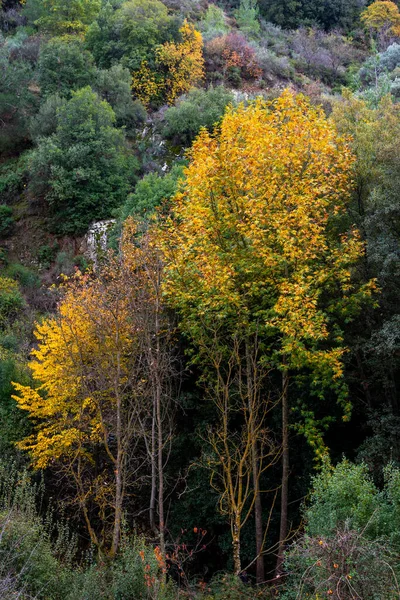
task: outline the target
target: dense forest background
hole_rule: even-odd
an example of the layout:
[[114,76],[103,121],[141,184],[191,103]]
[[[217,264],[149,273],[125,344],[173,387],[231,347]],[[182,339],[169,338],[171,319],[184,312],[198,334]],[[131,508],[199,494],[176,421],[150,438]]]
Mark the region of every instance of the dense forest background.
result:
[[313,598],[389,600],[400,597],[400,325],[399,306],[400,276],[400,4],[384,0],[218,0],[0,0],[0,598],[5,599],[79,600]]

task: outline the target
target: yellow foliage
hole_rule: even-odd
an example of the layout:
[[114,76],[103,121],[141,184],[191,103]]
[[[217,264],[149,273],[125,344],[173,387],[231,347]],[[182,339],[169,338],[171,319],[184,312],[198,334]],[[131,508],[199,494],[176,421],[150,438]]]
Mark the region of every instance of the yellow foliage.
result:
[[185,20],[180,30],[182,40],[180,43],[168,42],[160,46],[157,50],[157,62],[160,67],[165,69],[164,86],[164,92],[168,103],[172,104],[177,96],[186,92],[193,86],[197,84],[204,76],[204,61],[202,51],[202,36],[194,27]]
[[389,33],[395,36],[400,36],[400,13],[396,4],[388,0],[378,0],[374,2],[363,11],[361,15],[361,19],[365,26],[372,31],[382,34]]
[[151,100],[157,97],[162,87],[156,82],[156,75],[149,67],[147,61],[143,61],[139,70],[132,74],[132,82],[131,86],[134,96],[140,100],[146,107],[150,104]]
[[[372,283],[357,295],[351,279],[351,266],[362,256],[364,249],[357,232],[353,231],[339,238],[332,233],[331,224],[345,209],[351,195],[353,157],[345,139],[341,138],[319,108],[312,107],[304,97],[287,92],[271,103],[259,99],[250,105],[228,110],[219,129],[212,135],[203,130],[193,145],[184,190],[175,197],[174,215],[164,231],[164,245],[167,258],[166,273],[166,291],[171,301],[181,311],[185,324],[213,313],[216,319],[230,318],[242,321],[244,327],[254,319],[261,319],[268,331],[279,339],[279,351],[290,368],[318,366],[320,376],[334,380],[342,377],[341,361],[344,351],[339,333],[333,336],[330,326],[332,313],[350,314],[361,297],[371,293]],[[323,294],[331,297],[330,307],[323,310],[320,298]]]
[[[79,452],[87,454],[84,445],[87,441],[98,442],[104,432],[101,414],[107,404],[111,407],[115,401],[112,385],[115,369],[112,363],[120,354],[122,368],[132,348],[132,340],[127,329],[127,303],[118,298],[118,315],[113,314],[113,304],[107,296],[112,290],[105,290],[84,278],[71,286],[59,307],[59,315],[45,320],[36,326],[35,335],[39,346],[32,352],[33,358],[29,364],[34,380],[38,383],[36,388],[14,384],[19,395],[15,397],[21,409],[26,410],[37,423],[37,433],[21,442],[19,446],[23,449],[29,450],[36,468],[45,468],[55,460]],[[92,380],[102,375],[102,385],[96,388]],[[110,378],[103,380],[106,373]],[[88,394],[92,387],[94,393]]]

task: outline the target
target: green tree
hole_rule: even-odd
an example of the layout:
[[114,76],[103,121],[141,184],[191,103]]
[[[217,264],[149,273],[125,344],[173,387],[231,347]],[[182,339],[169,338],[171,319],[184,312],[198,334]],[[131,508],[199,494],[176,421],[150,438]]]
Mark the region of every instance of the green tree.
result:
[[118,127],[125,127],[128,132],[133,132],[139,125],[143,124],[146,118],[146,111],[142,104],[137,100],[133,100],[131,90],[131,75],[128,69],[117,63],[109,69],[98,70],[93,86],[92,86],[102,99],[108,102],[114,110],[116,118],[116,123]]
[[41,0],[40,15],[36,22],[40,28],[53,34],[66,34],[80,32],[84,32],[97,16],[101,5],[100,0],[69,0],[66,2],[63,0]]
[[68,98],[73,90],[77,90],[93,83],[96,75],[96,71],[92,55],[84,48],[83,41],[75,36],[53,37],[44,47],[41,51],[38,64],[38,80],[41,91],[45,97],[51,94],[58,94]]
[[0,151],[8,150],[11,148],[15,151],[19,144],[23,144],[27,133],[29,120],[35,110],[37,103],[35,96],[29,89],[29,85],[33,77],[33,70],[31,65],[27,62],[20,58],[12,56],[12,44],[11,39],[5,39],[0,36],[0,114],[1,124]]
[[115,115],[109,104],[101,99],[88,87],[73,93],[71,99],[57,111],[57,132],[50,137],[40,140],[38,147],[31,155],[30,166],[32,190],[44,198],[46,209],[49,213],[52,230],[61,233],[84,233],[90,222],[110,217],[114,209],[123,202],[134,181],[137,168],[137,161],[128,151],[122,130],[115,128]]
[[169,172],[162,176],[155,173],[150,173],[146,175],[136,184],[135,191],[129,195],[126,201],[120,211],[120,218],[123,222],[130,216],[145,218],[149,218],[162,203],[171,199],[177,192],[179,182],[183,177],[183,166],[175,164]]
[[128,0],[115,10],[108,2],[100,12],[98,20],[89,28],[86,37],[86,44],[95,57],[97,64],[103,68],[108,68],[117,61],[122,60],[123,64],[132,70],[139,69],[143,60],[154,61],[155,46],[177,36],[179,24],[175,18],[169,15],[167,7],[159,0]]
[[228,90],[223,86],[210,87],[208,90],[194,88],[185,95],[178,99],[175,106],[168,108],[165,114],[165,125],[163,129],[163,133],[166,138],[171,139],[175,142],[185,146],[189,146],[200,131],[201,127],[206,127],[210,132],[214,125],[219,122],[224,113],[227,106],[233,103],[234,98],[232,92]]
[[259,13],[258,5],[257,0],[241,0],[239,7],[235,12],[235,17],[240,30],[245,34],[250,37],[257,37],[260,31],[260,24],[258,19]]

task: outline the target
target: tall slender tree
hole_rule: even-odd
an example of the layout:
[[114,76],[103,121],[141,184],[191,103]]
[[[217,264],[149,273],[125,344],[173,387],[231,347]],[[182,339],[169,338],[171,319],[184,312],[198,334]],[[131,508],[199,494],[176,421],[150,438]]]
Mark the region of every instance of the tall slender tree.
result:
[[[304,98],[285,91],[281,97],[269,103],[259,100],[246,107],[228,110],[219,129],[212,136],[204,130],[193,145],[184,188],[176,197],[172,216],[164,231],[164,242],[166,257],[166,291],[173,305],[180,311],[182,327],[198,347],[204,328],[220,322],[229,331],[240,328],[247,333],[250,345],[257,330],[262,351],[258,358],[261,364],[281,374],[282,447],[281,521],[277,568],[277,574],[282,570],[283,553],[288,531],[289,432],[290,374],[298,372],[307,373],[321,396],[323,387],[336,385],[346,420],[351,410],[341,388],[342,358],[345,351],[340,319],[349,319],[364,298],[370,296],[374,283],[358,285],[352,281],[352,265],[363,255],[363,246],[356,230],[340,231],[341,218],[350,199],[353,157],[345,140],[340,137],[320,109],[312,107]],[[310,441],[321,450],[321,437],[308,410],[308,427],[303,428]],[[260,518],[259,489],[253,480],[254,505]]]

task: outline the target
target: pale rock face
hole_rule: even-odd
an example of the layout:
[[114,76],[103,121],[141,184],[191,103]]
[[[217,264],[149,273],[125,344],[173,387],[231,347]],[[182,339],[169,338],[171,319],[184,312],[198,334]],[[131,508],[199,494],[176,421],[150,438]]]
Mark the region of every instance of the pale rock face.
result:
[[96,265],[100,256],[106,251],[107,247],[108,234],[115,223],[115,219],[110,219],[108,220],[99,221],[92,224],[84,238],[83,245],[84,249],[83,252],[88,259],[92,261],[94,265]]

